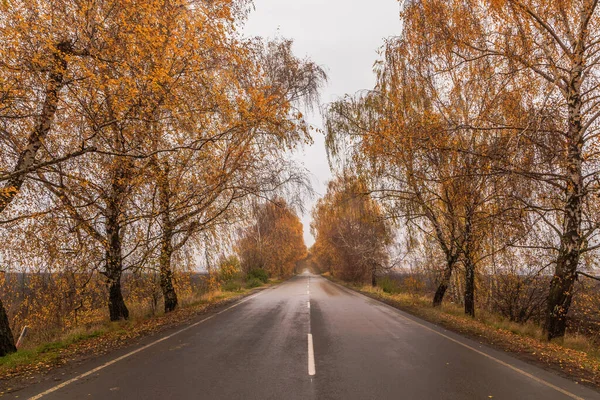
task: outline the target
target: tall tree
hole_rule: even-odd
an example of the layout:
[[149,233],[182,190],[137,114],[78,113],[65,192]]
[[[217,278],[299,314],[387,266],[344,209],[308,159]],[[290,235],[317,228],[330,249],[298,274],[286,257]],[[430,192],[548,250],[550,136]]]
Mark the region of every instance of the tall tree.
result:
[[[171,257],[194,236],[229,218],[231,213],[240,214],[239,208],[253,198],[272,195],[284,191],[284,185],[293,190],[306,186],[302,173],[293,170],[281,156],[286,151],[310,139],[307,125],[298,109],[301,104],[312,105],[325,78],[323,70],[308,60],[301,60],[292,55],[290,41],[280,41],[264,44],[259,40],[231,45],[235,56],[217,63],[219,80],[202,82],[201,86],[183,79],[178,83],[186,93],[186,109],[161,121],[162,132],[158,133],[156,143],[181,142],[192,140],[193,145],[172,152],[157,154],[153,158],[151,169],[157,189],[160,237],[160,273],[166,311],[172,311],[177,306],[177,297],[172,282]],[[210,107],[206,105],[211,93],[234,93],[236,97],[215,98]],[[206,88],[208,82],[213,82],[214,87]]]
[[[462,66],[451,51],[434,53],[435,43],[423,34],[425,27],[416,16],[416,21],[406,20],[406,29],[402,36],[387,41],[383,61],[379,64],[377,85],[374,90],[333,103],[327,111],[327,143],[331,155],[341,157],[342,162],[349,162],[367,179],[369,191],[386,205],[387,217],[407,223],[409,233],[424,234],[437,244],[447,263],[440,274],[433,302],[434,306],[440,305],[449,286],[455,269],[460,264],[464,267],[466,287],[464,299],[466,314],[475,314],[475,280],[477,265],[489,257],[490,249],[484,246],[491,233],[490,225],[504,226],[507,230],[514,231],[520,227],[519,216],[506,194],[517,191],[523,193],[524,187],[506,174],[494,170],[495,160],[505,155],[506,139],[489,121],[503,117],[504,109],[497,104],[511,99],[504,96],[505,81],[495,72],[493,63],[484,62]],[[486,129],[472,129],[475,125]]]
[[[156,162],[163,154],[206,144],[211,139],[199,140],[191,135],[185,136],[189,129],[176,135],[167,135],[170,129],[176,129],[186,124],[197,129],[202,126],[218,126],[213,113],[201,111],[205,109],[230,109],[243,94],[238,91],[239,80],[229,80],[231,68],[230,58],[240,57],[244,50],[233,37],[235,30],[237,2],[226,1],[213,3],[193,2],[184,5],[157,0],[141,4],[133,3],[114,8],[103,32],[107,46],[104,50],[103,61],[95,64],[94,75],[88,77],[86,89],[91,94],[76,99],[84,104],[86,126],[92,133],[100,154],[77,163],[63,164],[47,173],[40,174],[40,178],[77,223],[77,228],[91,237],[104,252],[104,266],[100,272],[106,277],[109,294],[109,311],[111,320],[126,319],[129,315],[121,289],[121,280],[124,270],[142,268],[151,254],[144,251],[143,226],[140,221],[146,216],[137,198],[143,175],[138,173],[149,165],[162,169],[164,162]],[[163,206],[169,193],[163,184],[161,191]],[[204,97],[203,102],[190,102],[192,89],[196,98]],[[240,101],[245,111],[248,104]],[[167,232],[173,229],[166,224]],[[110,121],[102,125],[98,121]]]
[[[597,54],[600,44],[600,19],[598,15],[598,2],[594,0],[553,1],[549,0],[447,1],[430,0],[409,5],[407,18],[421,18],[440,47],[449,48],[466,63],[478,63],[485,59],[495,60],[496,71],[514,80],[513,89],[526,88],[530,91],[526,99],[537,107],[538,123],[523,125],[517,121],[506,120],[502,127],[511,127],[505,132],[526,147],[533,147],[538,154],[551,154],[551,163],[535,164],[533,168],[525,168],[517,163],[518,157],[506,160],[505,170],[527,177],[550,192],[558,192],[551,205],[545,195],[528,204],[528,208],[537,213],[556,234],[554,275],[551,283],[545,327],[549,339],[564,335],[581,255],[597,248],[588,240],[597,234],[598,219],[588,211],[598,188],[597,147],[599,110],[598,89],[596,82],[599,65]],[[545,140],[548,136],[552,141],[548,147]]]
[[[87,67],[92,54],[97,54],[99,39],[94,28],[96,16],[102,16],[102,7],[94,2],[84,2],[73,4],[67,1],[55,0],[39,3],[22,0],[12,0],[1,3],[0,37],[3,43],[0,55],[0,130],[2,137],[0,144],[0,211],[5,219],[16,218],[15,214],[31,212],[22,204],[14,208],[8,207],[21,192],[29,174],[46,166],[53,165],[82,155],[93,150],[86,137],[73,130],[73,104],[67,104],[64,99],[66,89],[78,91],[79,82],[89,71]],[[6,318],[0,317],[0,356],[14,350],[13,339]],[[0,301],[0,315],[6,314]]]

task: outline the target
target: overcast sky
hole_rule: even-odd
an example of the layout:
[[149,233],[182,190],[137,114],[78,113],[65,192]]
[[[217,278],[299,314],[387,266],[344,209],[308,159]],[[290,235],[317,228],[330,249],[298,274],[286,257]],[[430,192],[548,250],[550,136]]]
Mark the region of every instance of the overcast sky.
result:
[[[297,56],[302,57],[308,56],[327,71],[330,80],[322,95],[321,103],[327,103],[346,94],[351,94],[363,89],[373,88],[374,83],[373,64],[379,58],[377,51],[383,43],[384,38],[400,34],[399,5],[398,0],[254,0],[255,10],[250,16],[245,28],[246,34],[250,36],[261,36],[267,38],[282,37],[294,40],[294,51]],[[314,145],[305,148],[298,157],[313,176],[313,185],[319,196],[324,194],[327,183],[331,176],[324,146],[324,139],[321,135],[314,137]],[[309,232],[310,212],[314,202],[306,205],[308,212],[303,218],[306,244],[310,246],[315,242]],[[322,121],[318,112],[310,118],[310,122],[318,128],[322,128]]]

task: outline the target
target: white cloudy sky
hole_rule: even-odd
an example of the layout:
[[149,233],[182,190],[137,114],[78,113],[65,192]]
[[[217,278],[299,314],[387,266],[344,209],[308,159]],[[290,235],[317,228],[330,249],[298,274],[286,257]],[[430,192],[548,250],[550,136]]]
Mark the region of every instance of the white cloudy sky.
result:
[[[272,38],[277,36],[294,39],[294,52],[301,57],[307,56],[326,69],[330,80],[322,95],[322,102],[327,103],[346,94],[374,87],[373,63],[378,59],[377,51],[381,46],[385,37],[396,35],[400,32],[399,5],[398,0],[254,0],[255,10],[250,16],[245,28],[246,35]],[[301,161],[312,174],[314,187],[319,196],[324,194],[327,182],[331,177],[322,136],[315,136],[313,145],[304,149],[298,156]],[[314,241],[309,231],[310,217],[309,212],[303,218],[305,237],[308,246],[312,245]],[[309,121],[319,129],[322,125],[320,116],[315,113]],[[305,206],[309,211],[312,207],[314,201]]]

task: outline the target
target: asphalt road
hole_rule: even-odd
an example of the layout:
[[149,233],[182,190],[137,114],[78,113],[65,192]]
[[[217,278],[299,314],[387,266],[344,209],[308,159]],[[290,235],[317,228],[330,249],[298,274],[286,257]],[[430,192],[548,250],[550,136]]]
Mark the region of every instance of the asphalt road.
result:
[[51,376],[44,381],[8,396],[21,399],[34,398],[69,400],[90,399],[341,399],[545,399],[600,399],[599,393],[544,370],[417,319],[390,307],[336,285],[320,277],[306,273],[273,288],[268,289],[181,329],[148,339],[139,345],[81,365],[64,373],[58,381]]

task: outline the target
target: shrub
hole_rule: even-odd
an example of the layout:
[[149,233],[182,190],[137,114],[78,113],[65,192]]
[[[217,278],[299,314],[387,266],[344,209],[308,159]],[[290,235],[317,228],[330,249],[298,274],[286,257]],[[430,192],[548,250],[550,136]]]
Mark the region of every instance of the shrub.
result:
[[219,262],[219,280],[223,283],[227,283],[234,280],[239,277],[240,271],[240,264],[238,258],[235,256],[230,256],[229,258],[223,259]]
[[377,281],[377,285],[386,293],[393,294],[401,292],[400,291],[399,283],[388,276],[385,276],[383,277]]
[[240,281],[236,280],[230,280],[222,285],[222,290],[230,292],[237,292],[242,290],[242,284]]
[[268,274],[265,270],[261,268],[257,268],[250,271],[247,275],[247,280],[256,279],[260,280],[263,283],[267,283],[269,278]]
[[263,285],[263,281],[259,279],[255,278],[250,278],[252,279],[247,280],[246,285],[247,288],[254,288],[259,287]]
[[208,275],[207,280],[207,288],[208,292],[210,292],[217,291],[221,289],[221,282],[219,278],[218,274],[213,272]]

